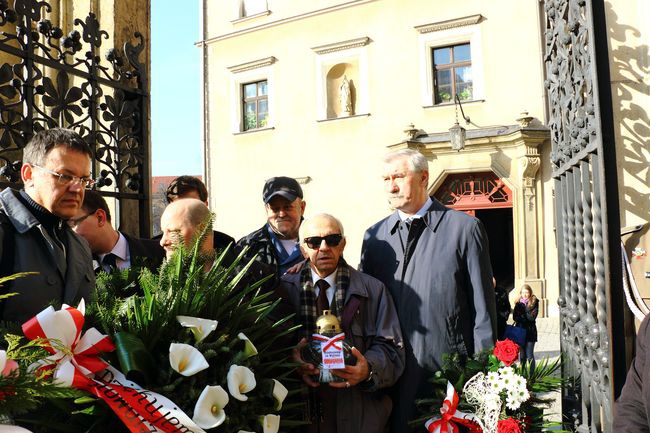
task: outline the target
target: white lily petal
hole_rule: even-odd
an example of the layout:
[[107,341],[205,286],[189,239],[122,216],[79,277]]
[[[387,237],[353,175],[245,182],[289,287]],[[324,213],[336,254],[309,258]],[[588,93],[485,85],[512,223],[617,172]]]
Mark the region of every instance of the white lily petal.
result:
[[276,433],[279,431],[280,421],[280,415],[268,414],[262,418],[263,432],[266,433]]
[[218,321],[206,319],[199,318],[190,316],[177,316],[176,318],[182,326],[190,328],[197,342],[199,342],[206,338],[209,334],[215,330],[218,324]]
[[252,356],[254,356],[258,354],[258,352],[256,348],[249,338],[243,333],[239,333],[238,336],[239,339],[244,341],[245,343],[244,354],[246,359]]
[[172,343],[170,346],[170,355],[169,353],[170,364],[173,369],[182,375],[187,376],[191,376],[209,367],[209,364],[199,350],[188,344],[176,343]]
[[7,355],[5,350],[0,350],[0,371],[4,370],[6,363],[7,359]]
[[227,376],[228,389],[231,396],[241,401],[245,401],[249,398],[244,394],[255,388],[256,384],[254,373],[249,368],[242,366],[232,365],[229,370]]
[[288,392],[287,388],[277,380],[273,378],[273,384],[274,382],[272,394],[276,401],[276,410],[280,410],[283,402],[287,396]]
[[206,386],[200,395],[195,406],[193,420],[198,426],[204,429],[210,429],[221,425],[226,419],[224,408],[229,401],[228,393],[220,386]]

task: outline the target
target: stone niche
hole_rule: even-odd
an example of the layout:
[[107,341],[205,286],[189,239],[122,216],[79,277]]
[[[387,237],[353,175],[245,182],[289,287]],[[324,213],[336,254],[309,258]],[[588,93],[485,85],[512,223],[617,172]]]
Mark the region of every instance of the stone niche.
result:
[[[357,85],[359,82],[359,67],[358,62],[344,63],[338,63],[328,69],[326,76],[326,106],[327,108],[326,113],[327,119],[331,119],[351,116],[357,113],[355,109],[357,101]],[[347,80],[348,85],[343,85],[345,80]]]

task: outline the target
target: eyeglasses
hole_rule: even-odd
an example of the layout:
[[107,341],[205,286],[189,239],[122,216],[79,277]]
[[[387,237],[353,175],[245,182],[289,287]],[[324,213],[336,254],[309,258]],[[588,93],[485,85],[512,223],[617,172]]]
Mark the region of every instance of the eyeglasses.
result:
[[57,178],[59,184],[67,186],[79,184],[84,188],[89,188],[93,186],[96,182],[95,180],[90,178],[84,177],[80,177],[59,173],[38,165],[32,164],[33,167],[38,168],[52,175]]
[[321,247],[323,239],[329,247],[334,247],[339,245],[343,238],[342,234],[331,234],[326,236],[318,236],[308,237],[303,240],[310,249],[317,249]]
[[67,221],[68,226],[72,228],[76,227],[87,218],[95,213],[93,212],[89,213],[77,218],[72,218],[68,220]]

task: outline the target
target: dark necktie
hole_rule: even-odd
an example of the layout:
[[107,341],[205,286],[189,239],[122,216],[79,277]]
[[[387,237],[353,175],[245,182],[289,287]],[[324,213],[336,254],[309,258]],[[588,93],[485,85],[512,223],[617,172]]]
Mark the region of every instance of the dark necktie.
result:
[[116,261],[117,256],[116,255],[112,253],[108,253],[103,257],[102,262],[102,266],[107,272],[111,272],[117,268]]
[[324,310],[330,310],[330,304],[327,297],[327,289],[330,286],[328,282],[322,279],[321,279],[316,282],[316,285],[319,289],[319,294],[317,300],[317,314],[318,316],[322,315]]

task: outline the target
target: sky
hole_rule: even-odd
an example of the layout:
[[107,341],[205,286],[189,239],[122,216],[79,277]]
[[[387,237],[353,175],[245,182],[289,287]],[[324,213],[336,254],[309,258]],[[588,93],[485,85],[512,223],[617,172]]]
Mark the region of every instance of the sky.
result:
[[194,45],[200,39],[199,0],[183,2],[168,0],[154,0],[151,5],[151,120],[152,176],[201,175],[203,170],[202,147],[201,100],[201,84],[200,49]]

